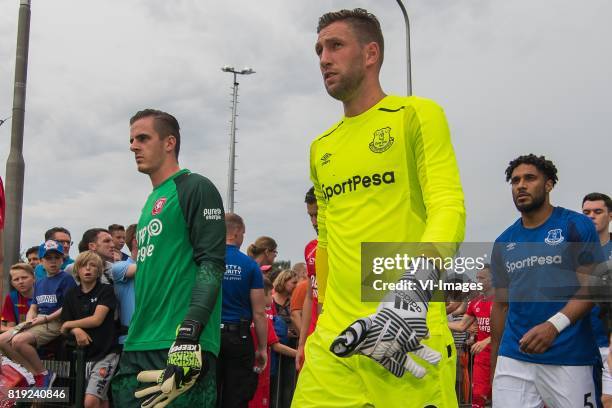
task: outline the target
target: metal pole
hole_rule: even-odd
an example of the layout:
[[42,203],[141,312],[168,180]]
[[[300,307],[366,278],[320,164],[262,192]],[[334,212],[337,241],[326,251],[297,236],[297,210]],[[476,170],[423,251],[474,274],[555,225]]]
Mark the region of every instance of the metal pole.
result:
[[412,95],[411,64],[410,35],[410,27],[409,18],[406,10],[403,4],[402,0],[396,0],[403,14],[405,22],[406,34],[406,38],[407,72],[407,95],[410,96]]
[[[23,142],[28,54],[29,44],[30,18],[30,0],[20,0],[17,40],[12,120],[11,145],[6,167],[6,218],[4,236],[4,271],[8,271],[10,266],[18,261],[20,246],[24,175]],[[1,280],[4,282],[4,275]]]
[[234,79],[233,84],[233,94],[232,113],[230,137],[229,156],[228,185],[228,197],[227,202],[228,208],[228,212],[234,212],[235,170],[235,147],[236,125],[237,102],[238,88],[239,84],[237,81],[237,75],[234,71],[233,76]]

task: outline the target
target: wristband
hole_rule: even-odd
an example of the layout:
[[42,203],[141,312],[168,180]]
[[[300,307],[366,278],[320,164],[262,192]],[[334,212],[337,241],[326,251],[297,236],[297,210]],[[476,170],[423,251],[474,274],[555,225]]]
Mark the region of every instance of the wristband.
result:
[[195,320],[186,319],[182,323],[177,329],[177,335],[176,340],[179,341],[193,343],[198,343],[203,327],[201,323]]
[[559,312],[547,320],[549,322],[553,324],[553,325],[559,333],[569,326],[571,323],[570,319],[564,314],[560,312]]

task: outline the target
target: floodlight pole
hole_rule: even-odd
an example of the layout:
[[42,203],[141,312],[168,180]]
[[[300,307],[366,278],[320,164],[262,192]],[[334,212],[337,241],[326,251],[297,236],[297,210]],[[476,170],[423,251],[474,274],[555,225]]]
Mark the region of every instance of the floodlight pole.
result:
[[402,0],[396,0],[403,14],[405,22],[406,36],[406,47],[407,69],[407,95],[410,96],[412,95],[411,64],[410,36],[410,26],[408,14],[404,5],[403,4]]
[[[19,260],[24,182],[23,135],[25,111],[26,88],[30,22],[30,0],[20,0],[18,24],[13,102],[11,140],[10,152],[7,160],[6,169],[6,218],[4,234],[4,251],[3,272],[8,271],[10,266]],[[4,282],[4,275],[0,280]],[[4,289],[0,286],[0,292]]]
[[227,212],[234,212],[235,173],[235,159],[236,127],[238,88],[239,84],[237,81],[237,75],[247,75],[255,73],[255,71],[249,68],[245,68],[239,71],[235,70],[233,67],[227,66],[222,67],[222,71],[233,73],[233,87],[232,110],[230,135],[229,154],[228,184],[227,199]]

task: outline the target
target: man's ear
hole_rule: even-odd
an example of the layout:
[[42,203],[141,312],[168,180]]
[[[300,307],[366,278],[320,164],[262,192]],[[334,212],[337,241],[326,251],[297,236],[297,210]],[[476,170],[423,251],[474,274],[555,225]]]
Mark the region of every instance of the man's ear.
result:
[[549,179],[547,179],[545,183],[545,189],[547,193],[550,193],[552,190],[554,186],[553,183],[553,181]]
[[165,147],[166,152],[170,152],[176,149],[176,138],[175,136],[171,134],[172,135],[167,136],[164,141]]
[[369,42],[365,47],[366,66],[375,66],[380,65],[380,60],[381,56],[379,44],[375,42]]

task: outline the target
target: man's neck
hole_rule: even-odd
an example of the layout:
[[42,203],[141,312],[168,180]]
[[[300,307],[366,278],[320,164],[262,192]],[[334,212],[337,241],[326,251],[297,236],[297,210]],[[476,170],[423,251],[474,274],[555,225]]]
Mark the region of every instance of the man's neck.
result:
[[369,84],[365,83],[356,91],[352,97],[345,101],[343,101],[344,111],[344,115],[347,117],[352,117],[357,116],[367,111],[383,99],[386,95],[383,91],[377,79],[375,82]]
[[605,229],[598,233],[601,244],[603,246],[607,245],[610,241],[610,237],[609,226]]
[[230,245],[235,246],[239,248],[240,248],[240,244],[239,246],[235,241],[231,240],[226,240],[226,245]]
[[179,164],[175,162],[170,165],[161,168],[155,172],[150,174],[150,178],[153,186],[153,188],[157,187],[174,174],[180,170]]
[[546,201],[541,207],[532,211],[525,213],[521,213],[522,223],[524,227],[529,228],[536,228],[543,224],[549,218],[555,208]]

